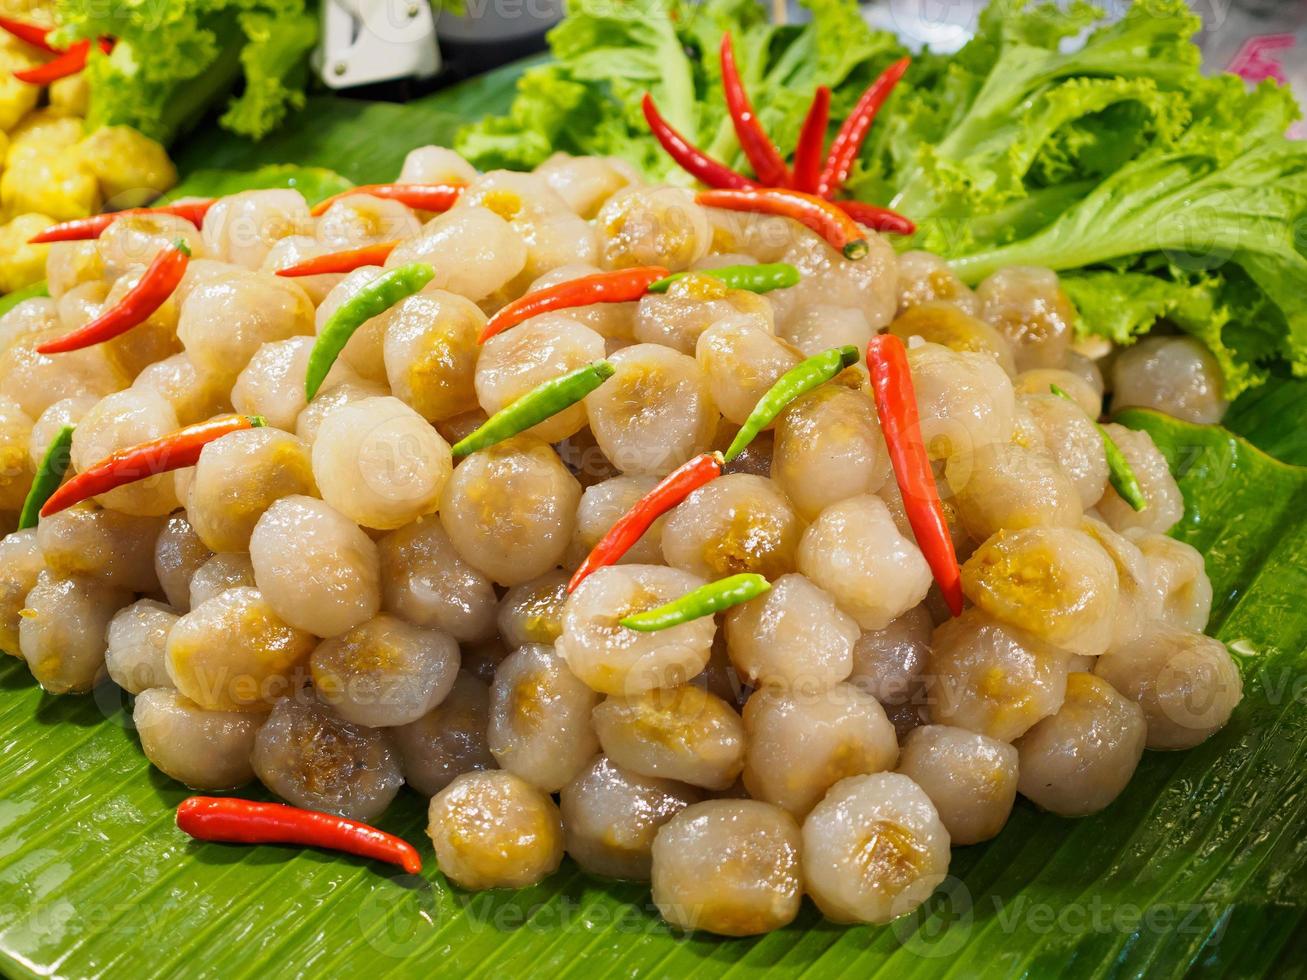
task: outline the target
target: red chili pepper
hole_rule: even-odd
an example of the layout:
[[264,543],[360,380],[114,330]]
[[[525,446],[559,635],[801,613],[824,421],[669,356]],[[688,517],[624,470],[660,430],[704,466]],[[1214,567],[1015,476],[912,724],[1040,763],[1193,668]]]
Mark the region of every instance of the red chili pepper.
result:
[[485,325],[478,341],[482,343],[499,333],[540,314],[601,303],[613,303],[634,301],[645,295],[650,285],[669,275],[669,270],[660,266],[645,266],[588,275],[529,293],[501,308]]
[[569,581],[567,590],[570,595],[584,579],[600,568],[614,564],[629,550],[658,518],[684,500],[690,493],[721,475],[724,464],[723,455],[717,451],[696,456],[675,470],[639,500],[617,521],[594,547]]
[[868,252],[868,244],[860,228],[844,211],[822,198],[795,190],[774,188],[761,188],[756,190],[712,190],[698,193],[696,200],[702,205],[730,210],[782,216],[797,220],[823,237],[829,245],[850,260],[861,259]]
[[758,186],[755,182],[708,156],[690,143],[661,116],[651,95],[646,92],[642,101],[643,112],[652,133],[662,147],[682,169],[710,187],[740,189],[753,188]]
[[723,37],[720,48],[721,69],[725,99],[740,146],[761,184],[780,188],[791,184],[790,174],[780,153],[764,131],[752,107],[735,62],[731,37],[727,32]]
[[326,212],[331,205],[344,198],[355,195],[365,195],[397,201],[417,210],[440,212],[449,210],[456,202],[465,188],[463,184],[445,183],[393,183],[360,185],[322,200],[312,207],[310,214],[316,217]]
[[846,118],[834,140],[820,179],[818,193],[828,197],[839,191],[847,179],[864,141],[879,110],[909,66],[910,58],[904,58],[891,65],[864,91],[851,114]]
[[820,86],[817,90],[802,127],[794,155],[793,186],[797,190],[814,194],[818,193],[829,114],[831,91],[827,86]]
[[[38,66],[13,72],[15,78],[31,84],[48,85],[55,81],[78,73],[85,68],[90,50],[90,41],[85,39],[76,42],[49,62]],[[112,51],[114,42],[106,38],[100,38],[97,43],[103,53],[108,54]]]
[[11,35],[32,46],[53,54],[60,54],[60,50],[49,44],[48,37],[53,28],[22,20],[6,17],[0,17],[0,28]]
[[54,354],[78,350],[112,339],[143,323],[174,293],[187,269],[191,252],[185,241],[179,238],[172,246],[159,252],[135,285],[131,287],[117,304],[74,331],[39,345],[36,349],[39,354]]
[[875,231],[906,235],[912,235],[917,227],[911,220],[895,211],[874,205],[852,200],[840,200],[833,203],[857,222]]
[[406,841],[366,824],[335,815],[279,804],[240,799],[196,796],[185,800],[177,807],[176,820],[178,828],[195,839],[220,842],[258,844],[297,844],[339,851],[400,866],[405,872],[415,875],[421,872],[421,859],[417,850]]
[[114,221],[127,216],[146,214],[167,214],[185,218],[198,228],[202,226],[205,215],[215,203],[215,198],[146,208],[133,208],[60,223],[45,229],[29,240],[29,244],[40,244],[97,239]]
[[264,426],[266,421],[258,416],[226,415],[183,428],[154,440],[120,450],[73,477],[52,494],[40,511],[40,517],[48,517],[85,500],[108,492],[119,487],[162,473],[195,465],[204,446],[229,433]]
[[300,277],[324,274],[347,273],[366,266],[375,265],[382,265],[399,243],[398,239],[386,242],[320,255],[276,271],[276,275],[284,277]]
[[953,615],[961,615],[963,603],[960,569],[921,432],[917,405],[904,345],[896,335],[884,334],[872,338],[867,347],[867,360],[874,399],[906,514],[918,544]]

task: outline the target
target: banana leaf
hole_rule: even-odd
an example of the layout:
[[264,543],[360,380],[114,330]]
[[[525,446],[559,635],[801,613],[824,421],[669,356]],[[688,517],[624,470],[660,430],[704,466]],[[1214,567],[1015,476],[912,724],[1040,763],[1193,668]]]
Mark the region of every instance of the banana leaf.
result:
[[[173,809],[187,791],[147,765],[134,738],[126,696],[110,684],[83,698],[43,696],[21,663],[0,656],[0,971],[11,976],[355,976],[685,977],[752,976],[774,969],[805,977],[1242,976],[1299,970],[1307,942],[1307,688],[1302,663],[1307,627],[1307,470],[1277,461],[1223,428],[1187,425],[1149,412],[1130,412],[1124,421],[1151,432],[1170,460],[1186,496],[1187,512],[1176,534],[1204,551],[1216,594],[1211,629],[1234,649],[1245,676],[1245,698],[1226,729],[1190,753],[1148,753],[1126,792],[1104,812],[1078,821],[1053,817],[1020,800],[1007,828],[991,843],[955,850],[949,880],[919,912],[885,927],[843,927],[825,922],[808,906],[790,928],[753,940],[678,935],[659,921],[645,886],[592,879],[569,862],[543,884],[519,892],[465,893],[447,885],[431,859],[420,878],[333,854],[279,847],[243,847],[191,842],[173,825]],[[459,121],[503,108],[517,71],[511,69],[404,107],[318,97],[282,132],[260,146],[202,134],[177,154],[185,170],[250,170],[279,162],[330,169],[354,181],[389,179],[410,147],[448,140]],[[1234,413],[1243,435],[1264,445],[1302,448],[1300,394],[1270,408]],[[406,790],[380,825],[424,845],[425,801]]]

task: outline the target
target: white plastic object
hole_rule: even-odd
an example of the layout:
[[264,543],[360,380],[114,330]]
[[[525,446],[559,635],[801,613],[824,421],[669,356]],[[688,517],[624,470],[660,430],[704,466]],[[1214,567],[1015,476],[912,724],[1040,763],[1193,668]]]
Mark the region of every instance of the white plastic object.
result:
[[313,56],[314,68],[328,87],[338,89],[409,77],[430,77],[439,70],[440,61],[435,32],[435,19],[429,0],[328,0],[322,4],[322,38]]

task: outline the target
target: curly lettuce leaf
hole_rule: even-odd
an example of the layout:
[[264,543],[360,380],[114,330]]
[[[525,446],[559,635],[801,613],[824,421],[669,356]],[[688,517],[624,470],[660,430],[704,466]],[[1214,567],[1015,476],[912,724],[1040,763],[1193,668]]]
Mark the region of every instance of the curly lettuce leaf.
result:
[[93,55],[86,69],[92,92],[89,125],[128,124],[166,143],[199,118],[213,102],[224,98],[243,76],[243,91],[231,100],[221,123],[233,132],[258,139],[277,126],[289,110],[303,106],[306,56],[317,39],[316,4],[304,0],[159,0],[149,3],[106,3],[101,0],[58,0],[58,18],[69,37],[113,36],[119,40],[110,56]]

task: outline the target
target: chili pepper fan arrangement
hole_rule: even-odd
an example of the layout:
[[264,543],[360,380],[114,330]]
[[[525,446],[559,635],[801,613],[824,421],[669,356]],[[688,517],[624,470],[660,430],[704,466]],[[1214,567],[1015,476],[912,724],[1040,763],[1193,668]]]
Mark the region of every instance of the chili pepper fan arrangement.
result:
[[864,202],[838,199],[877,114],[911,63],[905,58],[892,64],[868,87],[841,126],[824,159],[822,155],[829,118],[830,90],[819,87],[801,130],[792,171],[758,122],[737,68],[730,34],[725,34],[721,43],[720,56],[724,94],[739,144],[757,179],[752,179],[708,156],[678,133],[660,113],[652,96],[646,92],[641,106],[648,125],[662,147],[682,169],[725,196],[700,203],[795,217],[825,236],[830,244],[852,259],[860,257],[857,240],[832,212],[877,231],[911,235],[916,229],[913,221],[895,211]]

